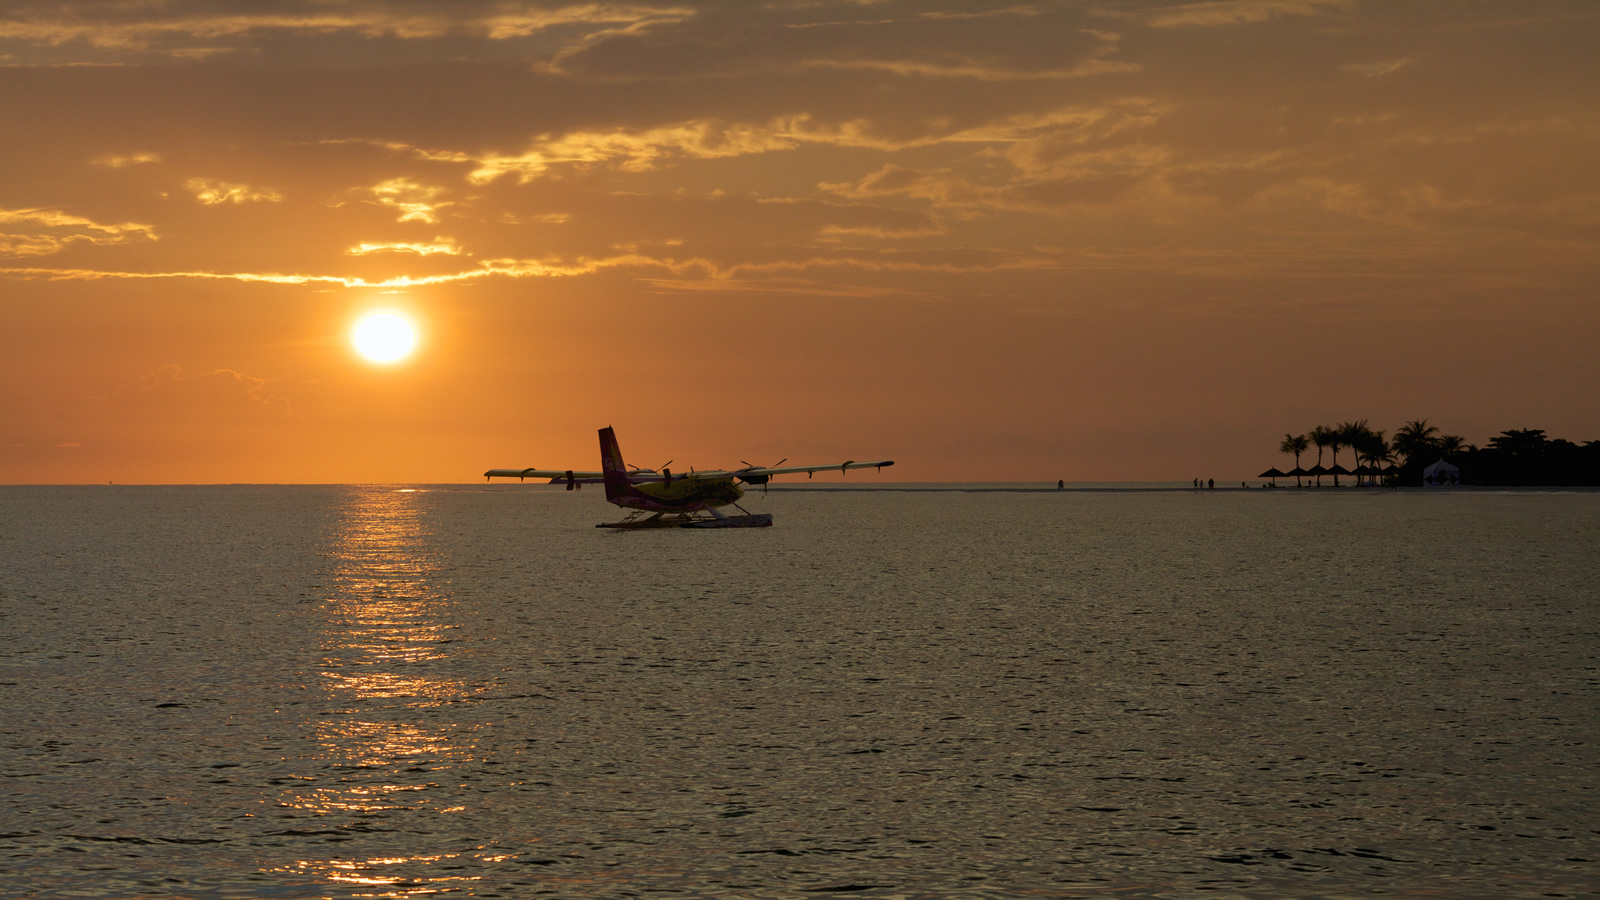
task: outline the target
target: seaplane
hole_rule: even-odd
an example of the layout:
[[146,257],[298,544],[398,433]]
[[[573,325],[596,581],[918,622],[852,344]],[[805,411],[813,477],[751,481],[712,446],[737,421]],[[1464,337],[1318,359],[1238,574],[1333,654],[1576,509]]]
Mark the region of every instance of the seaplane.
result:
[[[809,477],[818,472],[871,468],[879,470],[894,464],[893,460],[856,461],[812,466],[782,466],[786,459],[772,466],[757,466],[747,462],[739,469],[695,472],[673,475],[668,462],[658,470],[626,466],[613,427],[600,428],[601,471],[554,470],[533,467],[521,469],[491,469],[484,473],[487,481],[496,478],[548,478],[550,484],[565,483],[567,491],[578,489],[585,484],[603,483],[607,501],[630,511],[624,520],[596,525],[601,528],[687,527],[694,528],[763,527],[772,525],[772,514],[752,514],[737,503],[746,494],[742,485],[762,485],[763,491],[775,476],[805,473]],[[727,515],[721,509],[732,505],[741,515]]]

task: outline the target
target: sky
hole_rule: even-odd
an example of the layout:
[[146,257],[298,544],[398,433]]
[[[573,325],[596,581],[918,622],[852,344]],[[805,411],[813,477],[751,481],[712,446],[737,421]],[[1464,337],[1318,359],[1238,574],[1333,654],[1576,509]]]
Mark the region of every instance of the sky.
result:
[[[880,481],[1236,481],[1293,461],[1277,452],[1285,434],[1362,418],[1388,432],[1419,418],[1479,445],[1506,428],[1536,428],[1580,442],[1600,436],[1600,5],[1588,0],[1223,0],[1196,3],[805,0],[770,3],[276,0],[8,1],[0,10],[0,483],[231,483],[470,482],[490,467],[595,467],[598,428],[614,425],[629,463],[698,468],[896,458]],[[351,329],[379,309],[409,317],[419,343],[401,362],[375,364],[353,350]]]

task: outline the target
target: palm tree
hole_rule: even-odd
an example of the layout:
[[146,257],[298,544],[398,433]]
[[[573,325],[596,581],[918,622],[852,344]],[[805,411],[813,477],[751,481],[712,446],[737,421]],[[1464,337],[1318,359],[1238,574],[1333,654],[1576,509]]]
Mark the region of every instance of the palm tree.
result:
[[[1332,455],[1330,468],[1338,465],[1337,456],[1340,448],[1347,445],[1345,434],[1351,423],[1340,423],[1330,428],[1330,447]],[[1338,476],[1334,473],[1334,486],[1338,487]]]
[[[1333,447],[1334,454],[1333,463],[1337,468],[1337,454],[1339,447],[1349,447],[1359,463],[1360,450],[1372,434],[1366,419],[1343,422],[1332,429],[1335,436]],[[1335,486],[1338,486],[1338,474],[1334,473]]]
[[1358,453],[1358,460],[1364,458],[1373,469],[1380,469],[1384,463],[1393,461],[1393,455],[1391,447],[1385,436],[1385,432],[1381,430],[1374,431],[1368,430],[1363,436],[1357,449]]
[[1426,419],[1406,422],[1396,433],[1393,443],[1393,451],[1406,459],[1407,466],[1415,458],[1432,450],[1438,449],[1439,439],[1434,436],[1438,434],[1439,429],[1428,424]]
[[[1309,439],[1318,449],[1317,467],[1322,465],[1322,450],[1331,445],[1334,440],[1334,433],[1332,429],[1320,425],[1313,428],[1308,434]],[[1320,488],[1320,475],[1317,475],[1317,484]]]
[[1443,435],[1438,439],[1436,447],[1441,456],[1447,457],[1468,450],[1469,446],[1463,437],[1458,435]]
[[[1286,433],[1280,448],[1280,452],[1293,455],[1295,459],[1295,468],[1300,469],[1300,455],[1308,450],[1309,440],[1306,435],[1292,435]],[[1300,476],[1296,474],[1297,482],[1297,487],[1301,486]]]

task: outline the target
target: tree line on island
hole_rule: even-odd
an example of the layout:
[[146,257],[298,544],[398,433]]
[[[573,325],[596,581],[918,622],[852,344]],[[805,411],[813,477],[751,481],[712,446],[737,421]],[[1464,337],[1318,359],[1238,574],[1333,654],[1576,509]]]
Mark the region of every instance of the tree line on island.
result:
[[[1313,478],[1320,487],[1322,475],[1331,475],[1337,487],[1339,475],[1350,475],[1362,484],[1421,486],[1425,469],[1442,459],[1460,469],[1460,483],[1478,485],[1538,485],[1589,486],[1600,485],[1600,441],[1588,441],[1580,445],[1569,440],[1549,438],[1543,429],[1513,429],[1502,432],[1481,448],[1456,435],[1443,433],[1423,419],[1406,422],[1390,439],[1383,430],[1373,430],[1365,419],[1332,426],[1318,426],[1303,434],[1286,434],[1278,450],[1295,458],[1295,471],[1286,474]],[[1350,449],[1357,467],[1348,470],[1337,463],[1340,449]],[[1301,457],[1315,448],[1318,461],[1310,470],[1301,469]],[[1322,467],[1324,451],[1331,452],[1330,467]]]

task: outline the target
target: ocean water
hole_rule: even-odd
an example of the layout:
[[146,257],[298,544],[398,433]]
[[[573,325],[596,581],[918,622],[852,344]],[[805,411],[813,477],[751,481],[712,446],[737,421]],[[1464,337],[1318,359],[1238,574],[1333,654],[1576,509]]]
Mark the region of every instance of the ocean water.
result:
[[776,527],[750,530],[615,532],[591,527],[616,516],[598,492],[510,484],[456,487],[0,487],[0,897],[808,897],[1595,897],[1600,868],[1600,493],[1501,492],[822,489],[783,486],[745,505],[776,516]]

